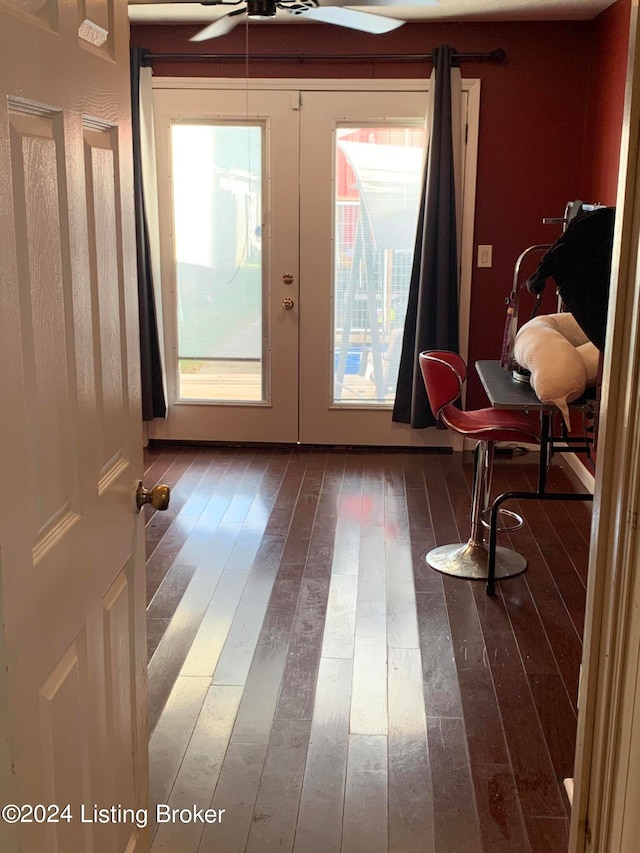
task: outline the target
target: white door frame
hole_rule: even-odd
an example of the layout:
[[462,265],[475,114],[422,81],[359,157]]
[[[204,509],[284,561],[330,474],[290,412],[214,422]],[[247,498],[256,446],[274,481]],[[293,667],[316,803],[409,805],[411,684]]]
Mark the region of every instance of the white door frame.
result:
[[632,2],[626,91],[621,151],[606,350],[604,364],[594,508],[594,522],[591,539],[583,669],[580,691],[574,793],[569,852],[628,853],[637,849],[640,832],[640,696],[640,538],[637,533],[640,496],[640,36],[638,32],[638,0]]
[[[185,90],[238,91],[273,90],[375,92],[411,91],[420,92],[429,92],[430,79],[355,79],[351,80],[292,78],[250,78],[155,77],[152,82],[153,90],[179,89]],[[460,324],[460,353],[466,359],[468,354],[474,227],[480,99],[480,79],[462,78],[462,90],[468,93],[466,158],[464,164],[464,193],[463,200],[459,320]],[[426,432],[413,430],[411,444],[452,446],[457,450],[462,450],[462,439],[448,431],[429,436],[428,442],[421,433]],[[164,437],[160,426],[155,437]]]

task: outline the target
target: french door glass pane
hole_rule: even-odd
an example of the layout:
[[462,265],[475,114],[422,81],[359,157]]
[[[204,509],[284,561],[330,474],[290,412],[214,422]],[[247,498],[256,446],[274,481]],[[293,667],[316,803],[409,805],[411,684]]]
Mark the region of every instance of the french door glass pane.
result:
[[402,126],[338,126],[336,134],[334,217],[335,226],[333,355],[334,363],[333,403],[337,404],[367,406],[393,405],[395,393],[414,246],[421,185],[424,136],[424,127],[406,124]]
[[172,125],[172,170],[178,330],[179,400],[258,402],[265,399],[263,270],[261,238],[262,210],[262,126],[227,123],[213,124],[179,122]]

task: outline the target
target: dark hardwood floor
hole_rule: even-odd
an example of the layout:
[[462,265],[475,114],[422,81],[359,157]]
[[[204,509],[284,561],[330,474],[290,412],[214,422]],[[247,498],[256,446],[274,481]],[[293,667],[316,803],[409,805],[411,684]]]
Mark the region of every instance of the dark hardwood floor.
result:
[[[569,807],[562,781],[572,773],[591,514],[589,503],[523,502],[524,529],[500,539],[525,555],[529,566],[523,576],[499,582],[496,597],[487,597],[482,583],[449,578],[429,569],[423,557],[432,546],[467,539],[472,465],[470,454],[341,451],[337,450],[163,446],[147,449],[145,486],[164,481],[173,487],[169,511],[147,511],[150,770],[152,803],[225,810],[219,824],[169,823],[158,825],[153,853],[273,853],[560,853],[567,848]],[[536,454],[496,462],[493,490],[531,488],[536,481]],[[550,467],[551,488],[571,490],[577,483],[561,457]]]

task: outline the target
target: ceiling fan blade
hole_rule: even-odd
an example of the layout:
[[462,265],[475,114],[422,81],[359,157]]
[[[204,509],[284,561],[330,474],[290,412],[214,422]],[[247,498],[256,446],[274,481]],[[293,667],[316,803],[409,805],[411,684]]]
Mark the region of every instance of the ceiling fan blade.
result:
[[[370,7],[384,6],[389,7],[433,7],[441,5],[441,0],[325,0],[331,7],[355,6]],[[327,8],[324,0],[319,0],[320,8]]]
[[313,8],[300,14],[300,17],[349,28],[373,34],[379,34],[388,32],[402,26],[405,22],[401,20],[340,7],[326,7]]
[[216,20],[192,37],[189,41],[198,42],[222,36],[230,32],[240,21],[237,17],[246,14],[246,8],[235,10]]

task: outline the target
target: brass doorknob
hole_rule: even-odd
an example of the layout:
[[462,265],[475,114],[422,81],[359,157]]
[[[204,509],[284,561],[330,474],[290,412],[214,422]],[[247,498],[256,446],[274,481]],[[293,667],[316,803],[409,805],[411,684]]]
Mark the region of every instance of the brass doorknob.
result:
[[284,298],[282,301],[282,307],[286,310],[290,310],[294,307],[294,303],[293,299],[289,298]]
[[147,490],[140,481],[137,488],[136,495],[136,505],[139,512],[145,504],[150,504],[155,510],[163,511],[168,508],[170,499],[170,487],[167,485],[156,485],[151,490]]

